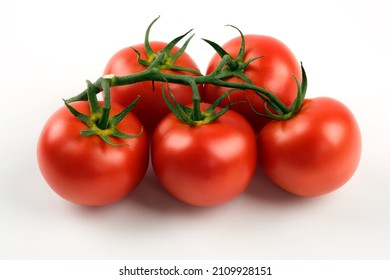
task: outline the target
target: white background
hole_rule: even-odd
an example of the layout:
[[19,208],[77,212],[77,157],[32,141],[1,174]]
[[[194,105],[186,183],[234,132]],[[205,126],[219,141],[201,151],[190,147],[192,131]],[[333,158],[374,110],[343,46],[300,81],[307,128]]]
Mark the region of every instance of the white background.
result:
[[[390,38],[388,33],[390,5],[388,0],[354,1],[203,1],[9,1],[0,2],[0,115],[1,135],[0,155],[0,259],[256,259],[390,259],[390,194],[389,150]],[[309,80],[308,97],[329,96],[339,99],[349,106],[360,124],[363,140],[363,151],[360,166],[351,180],[339,190],[323,197],[307,199],[295,197],[276,188],[258,172],[246,192],[230,203],[214,208],[198,208],[185,205],[175,200],[163,191],[150,169],[141,185],[125,199],[111,206],[100,208],[79,207],[63,200],[50,189],[40,174],[36,159],[36,146],[40,131],[47,118],[62,105],[62,99],[74,96],[85,88],[85,79],[95,80],[100,76],[110,56],[121,48],[143,42],[145,28],[158,15],[162,16],[152,30],[151,39],[167,41],[193,28],[196,35],[187,50],[204,73],[213,51],[201,38],[211,39],[221,44],[238,35],[235,30],[224,26],[231,23],[245,32],[271,35],[285,42],[305,66]]]

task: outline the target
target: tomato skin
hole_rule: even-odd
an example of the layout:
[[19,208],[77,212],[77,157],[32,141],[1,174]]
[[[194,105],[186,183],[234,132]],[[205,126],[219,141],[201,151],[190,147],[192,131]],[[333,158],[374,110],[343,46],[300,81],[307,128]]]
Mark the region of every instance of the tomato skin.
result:
[[[154,82],[154,91],[152,81],[146,81],[133,84],[115,87],[111,88],[111,100],[124,106],[128,105],[135,100],[137,96],[141,96],[141,100],[132,111],[141,122],[151,135],[154,129],[164,116],[171,113],[162,96],[162,87],[160,82]],[[142,59],[146,60],[147,58],[145,47],[142,43],[132,47],[124,48],[113,55],[108,62],[104,70],[104,74],[113,74],[117,76],[122,76],[142,72],[148,68],[138,63],[138,57],[133,48],[140,52]],[[169,88],[179,103],[184,104],[189,104],[192,100],[192,91],[189,86],[170,83]],[[199,68],[191,57],[185,52],[178,57],[174,64],[180,66],[194,69],[199,72]],[[155,53],[163,49],[167,44],[163,42],[152,41],[150,44]],[[174,70],[162,70],[162,73],[181,75],[195,75],[188,72]],[[179,48],[174,46],[171,53],[176,52]]]
[[265,126],[258,135],[258,150],[260,163],[266,174],[279,186],[283,189],[299,196],[319,196],[335,190],[347,182],[357,169],[360,159],[362,142],[359,127],[353,115],[345,105],[334,99],[326,97],[305,100],[301,109],[294,118],[284,121],[272,121]]
[[[252,178],[255,171],[257,162],[256,141],[255,135],[249,123],[240,115],[232,111],[228,111],[213,123],[197,126],[190,126],[180,122],[172,113],[164,118],[153,133],[151,153],[154,171],[163,186],[168,192],[179,200],[188,204],[198,206],[215,206],[229,201],[244,191]],[[202,104],[201,108],[206,108],[207,104]]]
[[[97,135],[85,137],[80,135],[80,131],[87,129],[86,125],[70,113],[65,106],[55,112],[48,120],[44,126],[38,142],[37,153],[38,163],[43,176],[51,188],[63,198],[74,203],[87,206],[99,206],[111,204],[123,198],[136,187],[145,175],[148,165],[148,136],[143,132],[138,138],[128,139],[120,139],[111,137],[112,142],[118,144],[129,144],[121,146],[111,146],[106,143]],[[138,134],[141,130],[141,124],[135,116],[129,113],[116,127],[123,132],[132,135]],[[82,113],[89,114],[89,103],[82,101],[72,103],[73,107]],[[123,110],[122,106],[112,103],[110,115],[116,114]]]
[[[264,88],[278,97],[282,103],[289,107],[297,96],[297,85],[291,73],[295,74],[300,82],[302,78],[301,66],[289,48],[282,42],[272,37],[263,35],[244,35],[246,45],[244,61],[261,56],[265,56],[252,62],[245,68],[244,72],[255,85]],[[230,94],[230,98],[232,102],[246,101],[232,105],[231,109],[243,115],[251,124],[257,133],[269,120],[254,113],[247,102],[248,99],[256,111],[265,115],[264,102],[255,92],[249,91],[237,90]],[[210,84],[205,84],[202,97],[204,102],[212,103],[228,89]],[[222,47],[234,58],[236,58],[241,44],[241,37],[237,37],[225,43]],[[210,74],[217,66],[221,59],[219,55],[215,54],[211,59],[207,69],[206,74]],[[235,76],[226,80],[232,82],[241,82],[243,81]],[[226,98],[219,106],[224,107],[228,104]]]

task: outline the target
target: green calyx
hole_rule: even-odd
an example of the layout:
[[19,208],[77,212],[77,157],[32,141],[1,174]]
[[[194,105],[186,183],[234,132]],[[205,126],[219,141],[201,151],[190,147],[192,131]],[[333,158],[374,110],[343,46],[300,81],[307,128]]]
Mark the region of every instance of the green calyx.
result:
[[276,96],[262,88],[260,88],[254,85],[247,75],[245,75],[245,70],[248,65],[254,61],[263,57],[264,56],[254,57],[244,62],[245,50],[245,38],[242,32],[236,27],[232,25],[226,25],[234,28],[239,32],[241,39],[241,45],[237,56],[235,59],[219,45],[212,41],[206,39],[202,39],[213,47],[222,60],[218,67],[212,72],[219,73],[219,78],[222,79],[232,77],[237,77],[243,80],[246,84],[246,87],[236,83],[225,83],[225,85],[238,89],[250,89],[256,92],[259,98],[263,98],[266,114],[263,114],[256,111],[248,100],[248,102],[253,112],[261,116],[276,120],[286,120],[295,116],[301,108],[305,97],[307,86],[307,77],[302,64],[301,63],[302,79],[302,83],[299,82],[296,76],[292,72],[292,75],[297,85],[297,96],[293,103],[290,107],[285,106]]
[[176,117],[182,122],[190,126],[195,126],[204,125],[212,123],[225,113],[230,109],[231,103],[227,106],[218,111],[215,111],[224,98],[229,97],[227,96],[236,89],[231,89],[226,92],[222,95],[212,104],[204,111],[202,112],[200,108],[200,102],[193,102],[193,107],[189,107],[181,104],[177,102],[173,94],[169,90],[169,86],[168,89],[169,95],[172,101],[169,100],[167,95],[166,95],[163,86],[162,90],[164,99],[169,108]]
[[239,32],[241,39],[241,43],[240,48],[238,54],[236,58],[234,58],[228,53],[219,45],[216,43],[207,39],[202,39],[206,42],[213,48],[222,59],[222,63],[219,65],[224,67],[221,69],[217,69],[222,73],[219,75],[223,76],[230,77],[234,76],[239,78],[249,84],[253,84],[252,83],[248,76],[244,72],[247,66],[254,61],[258,59],[262,58],[262,56],[252,58],[244,62],[245,50],[245,39],[243,33],[236,27],[232,25],[226,25],[235,29]]
[[129,135],[122,132],[116,127],[119,123],[131,110],[139,101],[141,97],[139,97],[130,104],[121,112],[113,116],[109,115],[111,109],[110,100],[110,85],[115,76],[111,75],[102,77],[101,81],[104,92],[104,99],[103,106],[101,107],[97,97],[96,87],[89,81],[87,81],[87,94],[90,107],[90,115],[88,115],[81,113],[71,106],[68,101],[64,100],[66,106],[72,114],[88,126],[88,128],[79,132],[83,136],[88,136],[97,135],[108,144],[114,146],[120,146],[124,144],[116,144],[112,142],[110,138],[112,137],[128,139],[135,138],[141,135],[143,131],[142,129],[137,135]]
[[[175,65],[175,62],[185,51],[194,34],[189,37],[185,42],[181,48],[174,53],[171,53],[174,47],[186,36],[192,31],[192,29],[184,34],[174,39],[170,42],[160,51],[164,54],[163,59],[161,59],[158,66],[160,70],[167,69],[188,72],[197,75],[201,76],[202,74],[198,71],[194,69]],[[133,48],[133,50],[137,53],[138,57],[138,63],[147,67],[149,67],[157,57],[158,54],[153,50],[150,44],[149,37],[150,31],[153,25],[159,18],[158,16],[157,18],[153,20],[151,24],[149,25],[145,34],[144,44],[147,57],[147,59],[142,59],[139,51]]]
[[[264,105],[265,110],[267,114],[258,113],[253,107],[249,101],[248,102],[253,112],[254,112],[258,115],[266,117],[275,120],[287,120],[293,118],[299,111],[302,106],[303,102],[304,102],[307,89],[307,78],[306,73],[302,64],[301,63],[302,80],[301,84],[296,76],[293,72],[292,75],[296,83],[297,87],[297,94],[295,99],[291,105],[287,110],[283,111],[279,110],[274,110],[278,107],[271,107],[270,104],[273,104],[265,100]],[[272,109],[277,112],[275,114]]]

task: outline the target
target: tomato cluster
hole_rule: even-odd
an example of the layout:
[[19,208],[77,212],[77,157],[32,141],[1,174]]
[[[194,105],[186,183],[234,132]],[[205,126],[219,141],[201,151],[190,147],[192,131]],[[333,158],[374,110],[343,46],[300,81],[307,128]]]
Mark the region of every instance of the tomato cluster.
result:
[[[220,46],[213,42],[206,40],[216,51],[210,62],[205,75],[201,74],[195,62],[185,51],[189,39],[182,48],[175,46],[187,33],[170,42],[149,42],[148,35],[153,22],[148,28],[144,43],[120,50],[112,56],[103,72],[104,76],[93,84],[88,81],[88,89],[80,95],[65,101],[65,105],[53,114],[44,126],[38,142],[38,163],[43,176],[54,191],[67,200],[81,205],[96,206],[110,204],[125,197],[143,180],[149,163],[149,151],[154,172],[165,189],[177,199],[191,205],[202,206],[212,206],[224,203],[236,197],[244,191],[253,177],[258,163],[273,182],[282,189],[299,196],[317,196],[331,192],[346,183],[354,173],[359,163],[361,150],[361,137],[358,125],[351,111],[339,101],[326,97],[305,99],[307,79],[304,70],[290,49],[282,42],[272,37],[260,35],[241,35]],[[104,101],[98,101],[96,94],[103,92]]]

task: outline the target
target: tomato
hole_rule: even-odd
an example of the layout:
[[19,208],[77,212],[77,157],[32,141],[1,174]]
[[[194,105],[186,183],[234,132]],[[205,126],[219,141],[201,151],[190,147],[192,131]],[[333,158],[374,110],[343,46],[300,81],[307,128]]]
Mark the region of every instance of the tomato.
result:
[[[244,191],[254,175],[257,162],[256,147],[256,137],[249,123],[240,115],[232,111],[228,111],[212,123],[194,126],[190,126],[178,120],[173,113],[165,117],[157,127],[153,135],[151,151],[153,167],[156,175],[166,190],[177,199],[191,205],[200,206],[212,206],[224,203],[234,198]],[[201,103],[201,111],[210,105]]]
[[[132,111],[145,127],[150,134],[162,118],[170,112],[163,99],[161,90],[162,86],[160,82],[154,82],[154,87],[152,81],[146,81],[133,84],[115,87],[111,88],[111,100],[124,106],[129,105],[137,96],[141,96],[141,100]],[[122,76],[137,73],[144,71],[147,67],[139,63],[137,54],[134,49],[140,52],[142,59],[146,60],[147,56],[144,44],[134,46],[122,49],[113,55],[108,62],[103,74],[113,74],[117,76]],[[190,87],[185,85],[169,83],[169,88],[179,103],[186,104],[192,102],[192,91]],[[174,64],[180,66],[197,70],[199,72],[198,66],[185,51],[175,60]],[[155,53],[162,49],[168,44],[161,42],[154,42],[149,43]],[[181,75],[196,75],[185,71],[172,70],[164,69],[162,73]],[[175,53],[179,48],[175,45],[170,53]]]
[[[99,136],[81,136],[79,131],[87,129],[87,125],[78,119],[64,106],[55,112],[48,120],[44,126],[38,142],[37,153],[38,162],[42,175],[53,190],[63,198],[77,204],[89,206],[107,205],[119,200],[124,197],[137,186],[144,176],[148,165],[148,138],[145,132],[136,138],[129,139],[115,138],[109,139],[115,144],[123,144],[119,146],[112,146],[103,141]],[[141,124],[135,116],[129,113],[116,127],[123,132],[132,135],[139,134],[142,129]],[[71,104],[75,109],[84,114],[90,114],[89,102],[80,101]],[[110,115],[116,114],[123,110],[122,106],[112,103]]]
[[[291,51],[284,43],[272,37],[261,35],[244,35],[245,41],[245,45],[244,62],[256,57],[263,56],[253,61],[245,68],[244,73],[252,82],[255,85],[261,87],[274,94],[284,104],[288,107],[292,104],[297,94],[297,85],[291,73],[295,74],[300,82],[302,77],[300,64]],[[237,90],[230,94],[230,98],[232,102],[241,102],[232,106],[231,109],[243,115],[252,125],[257,133],[269,120],[254,113],[247,101],[249,101],[255,110],[260,113],[265,114],[264,102],[255,92],[251,91]],[[204,102],[212,103],[228,89],[210,84],[205,84],[202,97]],[[221,47],[234,58],[237,57],[241,44],[241,37],[235,37]],[[210,74],[217,66],[221,60],[219,55],[215,54],[209,63],[206,74]],[[226,80],[230,82],[243,82],[240,78],[232,77]],[[228,101],[226,98],[219,106],[225,107]]]
[[335,190],[347,182],[357,169],[361,153],[361,134],[356,120],[350,110],[342,103],[334,99],[326,97],[305,100],[298,114],[291,119],[283,121],[272,121],[265,125],[258,136],[258,152],[260,164],[270,179],[283,189],[299,196],[319,196]]

